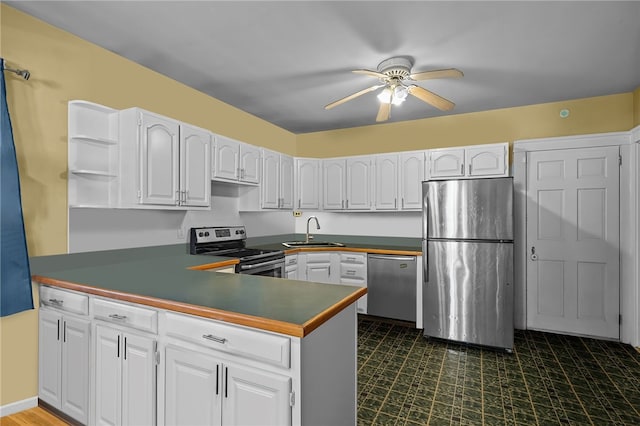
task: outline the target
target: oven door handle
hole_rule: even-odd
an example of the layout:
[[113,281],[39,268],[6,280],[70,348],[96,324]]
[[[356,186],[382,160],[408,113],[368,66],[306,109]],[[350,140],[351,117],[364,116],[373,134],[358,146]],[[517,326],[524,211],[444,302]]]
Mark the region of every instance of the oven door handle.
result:
[[282,264],[280,265],[284,266],[284,258],[280,259],[278,259],[270,261],[254,264],[246,265],[238,265],[240,266],[240,270],[248,270],[266,266],[273,265]]

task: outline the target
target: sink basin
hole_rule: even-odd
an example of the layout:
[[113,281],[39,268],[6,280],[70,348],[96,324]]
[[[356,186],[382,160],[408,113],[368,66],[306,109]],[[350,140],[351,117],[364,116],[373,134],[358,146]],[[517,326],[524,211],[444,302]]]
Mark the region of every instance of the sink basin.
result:
[[294,241],[290,242],[283,242],[282,245],[289,248],[300,247],[344,247],[344,244],[335,242],[331,242],[311,241],[307,242],[303,241]]

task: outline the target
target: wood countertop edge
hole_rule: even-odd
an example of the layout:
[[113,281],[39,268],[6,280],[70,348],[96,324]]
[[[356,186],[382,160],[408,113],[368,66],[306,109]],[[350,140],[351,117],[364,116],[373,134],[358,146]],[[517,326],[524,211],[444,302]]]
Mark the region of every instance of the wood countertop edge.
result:
[[204,264],[200,265],[196,265],[191,267],[186,268],[192,270],[206,270],[219,268],[228,266],[232,266],[238,264],[240,260],[236,259],[231,259],[229,260],[221,261],[217,262]]
[[366,288],[361,288],[323,311],[301,325],[244,314],[168,300],[105,289],[84,284],[74,283],[38,275],[33,275],[32,279],[39,283],[98,296],[164,309],[174,312],[184,313],[225,322],[302,338],[307,335],[368,292]]
[[309,334],[321,325],[326,322],[348,306],[355,302],[367,293],[367,287],[361,287],[360,289],[333,305],[318,314],[306,322],[302,325],[304,336]]
[[422,251],[406,250],[380,249],[347,247],[298,247],[285,250],[285,254],[294,254],[302,252],[331,251],[354,252],[381,254],[416,256],[422,256]]

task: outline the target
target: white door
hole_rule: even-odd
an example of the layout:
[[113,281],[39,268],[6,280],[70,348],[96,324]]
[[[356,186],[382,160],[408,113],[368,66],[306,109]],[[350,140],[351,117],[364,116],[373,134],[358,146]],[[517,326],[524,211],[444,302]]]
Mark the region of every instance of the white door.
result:
[[532,152],[528,154],[527,195],[527,328],[618,339],[619,333],[619,147],[599,147],[595,148]]
[[222,425],[249,425],[272,426],[283,426],[291,424],[291,409],[290,402],[291,382],[290,378],[238,365],[231,364],[225,366],[225,386],[222,411]]
[[404,210],[411,209],[422,210],[422,183],[425,179],[424,167],[425,161],[424,152],[418,152],[414,153],[405,153],[400,156],[400,208]]
[[183,201],[182,204],[189,206],[202,206],[206,207],[210,205],[211,187],[211,162],[210,158],[211,154],[211,134],[203,130],[197,129],[186,125],[182,125],[180,131],[180,168],[181,172],[180,189]]
[[465,159],[465,149],[447,149],[441,150],[439,149],[430,151],[429,156],[430,160],[429,163],[430,169],[429,174],[431,178],[450,177],[461,177],[465,175],[464,163]]
[[238,180],[239,176],[239,142],[234,141],[217,135],[215,143],[215,150],[214,159],[215,163],[214,167],[213,177],[232,180]]
[[371,209],[370,187],[371,177],[371,157],[366,157],[357,157],[347,159],[346,165],[347,169],[346,182],[346,198],[345,209]]
[[240,144],[240,180],[249,183],[259,183],[260,165],[260,149],[254,146],[246,144]]
[[344,208],[345,192],[345,160],[323,160],[323,208],[331,210],[339,210]]
[[44,401],[56,408],[61,408],[61,370],[62,364],[61,360],[62,354],[60,339],[62,320],[62,316],[59,314],[46,309],[39,309],[39,387],[38,396]]
[[178,195],[179,187],[179,126],[177,122],[146,113],[141,113],[142,133],[141,149],[140,154],[141,204],[176,205],[179,199]]
[[218,363],[214,357],[192,351],[183,350],[167,346],[166,352],[165,391],[165,425],[221,425],[221,402],[222,382],[220,378],[222,366]]
[[302,209],[315,210],[319,209],[320,203],[320,161],[315,159],[297,159],[297,165],[298,193],[297,208]]
[[279,197],[280,163],[280,158],[279,154],[273,151],[263,150],[263,161],[261,186],[262,202],[262,208],[266,208],[275,209],[279,208]]
[[376,156],[375,181],[375,205],[377,210],[396,210],[398,207],[398,157],[395,155]]
[[293,209],[294,173],[294,163],[292,157],[285,155],[280,155],[280,196],[281,200],[280,204],[280,208],[285,209]]
[[155,350],[155,341],[149,338],[130,334],[123,334],[121,339],[123,339],[122,348],[122,425],[155,425],[156,379]]
[[88,424],[89,390],[89,372],[90,322],[85,320],[64,317],[62,329],[62,394],[61,411],[84,424]]
[[482,146],[475,148],[467,148],[465,153],[466,157],[465,163],[467,168],[467,175],[476,177],[487,176],[507,176],[507,154],[508,144],[496,144],[491,146]]
[[121,421],[121,358],[122,354],[121,345],[121,334],[116,330],[99,325],[96,326],[95,371],[95,424],[100,425],[119,425]]

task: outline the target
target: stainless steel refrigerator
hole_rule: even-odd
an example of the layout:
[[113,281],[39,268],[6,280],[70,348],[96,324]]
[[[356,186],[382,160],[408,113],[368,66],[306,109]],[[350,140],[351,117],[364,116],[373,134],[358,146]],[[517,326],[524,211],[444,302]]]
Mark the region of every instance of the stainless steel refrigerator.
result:
[[424,273],[423,302],[423,323],[425,336],[505,349],[510,352],[513,347],[513,179],[503,178],[436,180],[423,182],[423,240],[422,244]]

